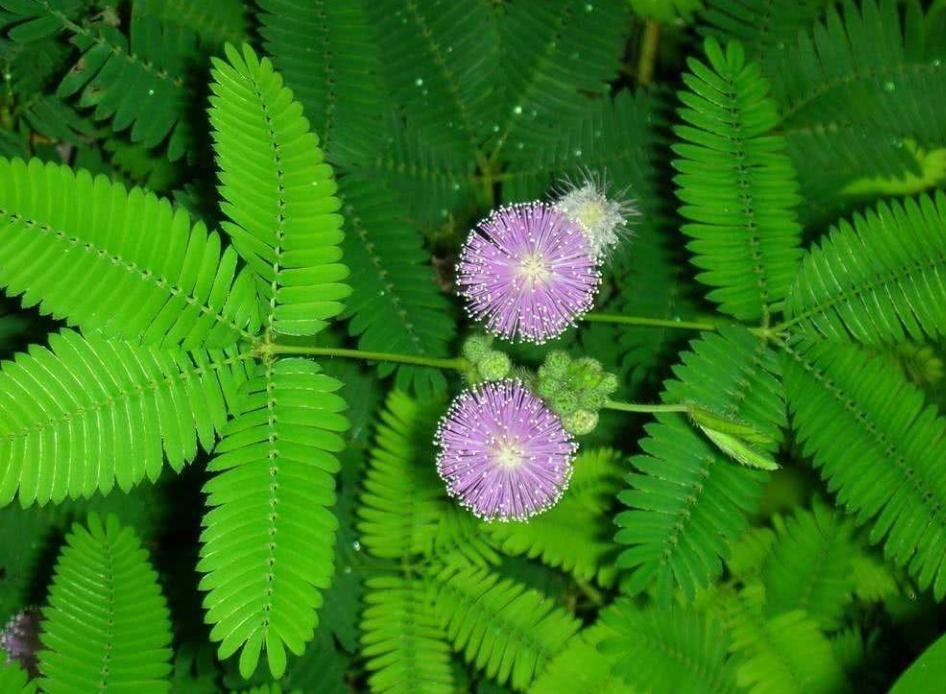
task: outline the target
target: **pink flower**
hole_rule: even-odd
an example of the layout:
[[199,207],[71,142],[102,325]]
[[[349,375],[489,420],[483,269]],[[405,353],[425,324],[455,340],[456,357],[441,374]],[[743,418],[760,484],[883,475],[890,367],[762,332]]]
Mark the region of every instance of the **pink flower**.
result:
[[542,201],[500,208],[471,233],[464,246],[458,266],[459,293],[467,300],[470,313],[476,318],[485,322],[487,330],[501,337],[542,343],[561,334],[592,306],[600,280],[595,257],[588,239],[581,227],[560,211]]
[[461,393],[441,420],[436,437],[440,451],[437,461],[438,473],[446,483],[448,493],[482,519],[524,520],[554,505],[567,487],[577,446],[559,418],[519,381],[506,380],[498,382],[489,382]]

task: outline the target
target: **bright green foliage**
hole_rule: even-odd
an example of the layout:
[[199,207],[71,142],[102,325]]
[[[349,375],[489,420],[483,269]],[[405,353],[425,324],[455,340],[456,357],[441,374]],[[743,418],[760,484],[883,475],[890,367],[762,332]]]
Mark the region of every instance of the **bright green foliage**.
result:
[[449,645],[445,642],[433,611],[433,605],[421,582],[392,576],[383,576],[367,580],[366,604],[362,620],[362,653],[368,659],[367,666],[372,673],[368,680],[372,692],[388,692],[392,694],[448,693],[456,691],[453,680]]
[[153,693],[170,691],[171,639],[170,616],[154,570],[150,566],[147,554],[133,531],[120,525],[116,516],[110,515],[103,521],[95,514],[89,517],[87,527],[75,523],[58,560],[44,615],[41,638],[45,650],[40,652],[41,689],[50,694],[85,694],[91,691],[129,691]]
[[614,581],[615,571],[613,563],[618,548],[611,539],[612,531],[608,511],[619,488],[623,467],[617,452],[609,449],[593,449],[581,452],[574,462],[574,471],[566,495],[555,507],[526,522],[489,523],[486,528],[503,552],[538,557],[546,564],[569,571],[586,580],[597,579],[602,585],[609,585]]
[[268,59],[259,60],[247,44],[241,54],[228,44],[226,51],[229,64],[215,58],[210,115],[221,184],[222,210],[232,221],[223,225],[241,256],[248,262],[260,281],[261,294],[269,303],[268,327],[275,332],[306,336],[320,331],[343,309],[340,301],[351,292],[348,286],[340,282],[349,274],[346,266],[340,263],[341,224],[331,167],[323,162],[316,135],[309,132],[308,121]]
[[430,459],[422,459],[422,451],[429,450],[429,436],[433,430],[434,408],[422,408],[419,403],[396,390],[389,395],[377,429],[376,444],[371,453],[370,468],[365,478],[358,527],[362,535],[361,541],[372,553],[380,557],[393,558],[426,552],[431,545],[438,518],[444,509],[442,485],[429,465]]
[[346,405],[335,393],[343,384],[321,373],[314,363],[299,359],[286,359],[259,366],[256,376],[245,385],[235,419],[228,426],[207,469],[218,474],[205,485],[209,510],[203,521],[201,560],[197,568],[205,574],[199,587],[206,592],[207,621],[214,625],[210,638],[220,642],[220,658],[226,658],[241,648],[240,671],[247,678],[256,668],[261,650],[265,648],[271,672],[278,678],[286,669],[286,649],[299,656],[313,635],[317,621],[316,610],[323,602],[319,591],[328,587],[333,573],[334,544],[337,521],[329,510],[335,502],[334,477],[340,467],[335,454],[345,445],[338,433],[346,430],[349,422],[340,413]]
[[[722,559],[728,555],[728,543],[740,537],[746,527],[745,513],[753,509],[765,476],[761,471],[734,464],[680,414],[658,414],[655,422],[645,427],[648,435],[640,444],[646,454],[630,458],[636,471],[627,476],[628,488],[618,496],[631,509],[617,515],[617,542],[630,546],[618,557],[618,565],[633,570],[627,588],[636,594],[656,582],[659,595],[667,599],[675,583],[691,598],[722,571]],[[781,385],[777,379],[778,367],[774,354],[744,329],[732,327],[705,336],[691,344],[693,351],[682,356],[683,365],[673,369],[677,380],[667,382],[661,398],[667,402],[696,402],[727,417],[748,422],[775,441],[780,438],[779,429],[785,425]]]
[[364,480],[364,490],[358,510],[361,541],[375,556],[394,559],[420,554],[434,556],[457,550],[471,562],[494,561],[495,554],[481,535],[480,525],[471,514],[458,508],[446,498],[442,481],[436,476],[431,449],[436,416],[440,414],[443,404],[439,402],[424,405],[396,390],[389,395],[377,428],[375,445],[371,451],[370,466]]
[[678,115],[686,124],[673,129],[681,142],[675,145],[678,195],[683,204],[678,212],[690,221],[681,230],[694,240],[687,245],[693,253],[693,263],[702,270],[697,279],[715,288],[708,295],[723,311],[741,319],[750,320],[768,316],[769,307],[784,299],[800,258],[800,227],[791,210],[799,200],[791,164],[782,138],[769,133],[779,120],[774,103],[768,96],[769,86],[756,63],[747,62],[741,44],[733,42],[724,49],[713,39],[707,39],[705,48],[709,66],[693,58],[687,61],[692,74],[683,75],[688,90],[678,94],[684,105]]
[[873,520],[870,537],[872,542],[885,541],[885,555],[891,561],[907,567],[922,588],[930,587],[939,600],[946,594],[946,530],[942,510],[946,503],[946,480],[940,462],[946,423],[933,405],[924,404],[924,394],[877,358],[852,345],[819,343],[784,349],[785,376],[788,399],[801,442],[839,499],[863,524]]
[[[403,136],[400,121],[387,115],[390,100],[381,76],[383,69],[377,29],[366,11],[373,3],[341,3],[325,0],[303,3],[285,0],[262,0],[262,32],[274,62],[300,100],[325,145],[327,159],[343,173],[338,187],[345,221],[343,249],[353,293],[347,303],[350,333],[359,337],[360,348],[434,357],[448,357],[448,346],[455,333],[454,322],[429,266],[430,259],[401,190],[415,176],[422,191],[412,197],[435,209],[437,223],[445,221],[439,210],[456,206],[458,191],[470,184],[441,176],[439,157],[428,162],[429,155],[411,135],[385,141],[381,136],[389,126]],[[422,394],[442,393],[447,382],[439,371],[411,366],[397,366],[396,387],[406,391],[414,388]],[[380,364],[379,372],[386,376],[396,369],[392,364]],[[461,158],[463,176],[470,175],[469,166]]]
[[524,689],[545,665],[548,659],[562,650],[565,644],[580,628],[580,622],[539,593],[511,580],[502,579],[487,570],[476,567],[465,567],[455,572],[449,571],[435,580],[439,583],[435,608],[440,622],[457,651],[462,651],[466,660],[483,669],[488,677],[494,678],[501,684],[509,682],[514,689]]
[[842,612],[850,601],[854,583],[852,576],[852,563],[858,548],[852,539],[853,524],[822,504],[816,502],[811,511],[800,510],[792,517],[786,520],[776,517],[774,523],[778,538],[765,565],[764,573],[767,611],[771,616],[794,610],[802,610],[823,629],[832,630],[838,626]]
[[435,615],[427,577],[403,568],[418,562],[421,556],[438,557],[453,561],[452,552],[460,550],[455,558],[464,562],[463,551],[476,562],[476,546],[486,544],[476,538],[480,528],[471,515],[450,505],[433,468],[430,444],[438,402],[428,408],[398,391],[391,392],[381,413],[358,511],[361,542],[373,557],[401,562],[390,566],[390,571],[367,579],[362,618],[361,654],[366,658],[372,692],[437,692],[454,690],[448,643]]
[[612,669],[622,660],[621,651],[602,652],[599,646],[603,640],[617,635],[616,631],[606,623],[608,613],[618,610],[613,607],[604,609],[596,623],[576,634],[558,655],[551,659],[544,671],[529,687],[530,694],[558,694],[569,691],[602,694],[633,694],[637,690],[625,683],[623,679],[612,676]]
[[889,694],[922,694],[929,691],[930,683],[946,681],[946,636],[942,636],[921,654],[921,655],[895,683]]
[[110,491],[116,485],[125,491],[145,478],[156,481],[165,458],[175,471],[196,456],[198,444],[210,451],[245,378],[249,356],[238,352],[163,350],[66,331],[50,336],[50,349],[35,347],[12,362],[6,362],[0,372],[0,456],[5,462],[0,488],[0,504],[8,504],[17,492],[23,506]]
[[684,691],[717,692],[737,692],[735,667],[726,654],[730,639],[719,622],[711,617],[678,607],[665,610],[638,607],[626,599],[620,599],[601,615],[602,623],[612,631],[601,644],[600,648],[614,662],[614,673],[638,691],[680,692]]
[[36,694],[37,690],[37,685],[35,681],[29,682],[27,672],[20,667],[18,663],[15,661],[8,664],[0,662],[0,691],[7,692],[10,694]]
[[946,195],[938,192],[935,197],[926,196],[878,206],[854,217],[853,224],[843,220],[825,241],[807,253],[786,306],[788,325],[796,325],[814,335],[834,340],[852,339],[869,344],[940,337],[946,334],[946,285],[942,280],[946,257]]
[[249,276],[237,272],[237,255],[231,248],[223,249],[217,233],[208,234],[203,224],[192,225],[188,215],[167,202],[137,188],[128,191],[119,183],[34,159],[29,162],[0,160],[0,253],[6,260],[0,268],[0,283],[11,296],[22,295],[24,306],[38,306],[40,311],[83,328],[149,344],[224,347],[252,334],[259,326],[257,302]]
[[769,619],[758,612],[753,605],[740,602],[729,615],[728,624],[732,639],[732,649],[743,662],[739,667],[737,676],[738,684],[753,694],[806,694],[813,693],[830,694],[844,689],[844,675],[828,640],[818,628],[816,623],[801,610],[787,612]]

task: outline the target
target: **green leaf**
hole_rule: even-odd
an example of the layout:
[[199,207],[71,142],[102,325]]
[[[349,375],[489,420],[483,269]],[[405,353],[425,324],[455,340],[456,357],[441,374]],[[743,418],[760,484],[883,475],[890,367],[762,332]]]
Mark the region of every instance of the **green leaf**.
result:
[[875,208],[854,216],[853,224],[843,220],[822,244],[813,248],[805,257],[786,305],[786,326],[795,326],[815,336],[838,340],[852,339],[869,344],[941,337],[946,334],[946,284],[942,279],[946,263],[946,195],[940,192],[933,197],[923,195],[915,199],[880,204]]
[[689,221],[681,230],[693,240],[688,245],[695,265],[703,271],[696,278],[713,288],[707,296],[720,304],[720,309],[742,320],[756,320],[767,316],[771,307],[784,300],[801,256],[799,226],[792,211],[799,199],[795,175],[781,136],[769,134],[777,123],[775,104],[768,95],[769,86],[756,63],[747,62],[741,44],[729,43],[724,51],[712,37],[704,44],[710,67],[692,58],[687,62],[692,73],[683,75],[688,90],[678,94],[684,105],[678,112],[685,124],[673,128],[680,142],[674,146],[677,194],[683,204],[678,212]]
[[623,468],[619,454],[612,449],[593,449],[581,453],[575,460],[572,478],[564,498],[554,507],[527,522],[491,523],[484,526],[503,551],[512,554],[527,554],[530,558],[537,557],[550,566],[564,569],[583,579],[596,579],[603,585],[612,585],[616,572],[612,561],[619,548],[612,540],[612,527],[607,512],[620,485]]
[[443,412],[443,401],[422,403],[397,390],[390,392],[380,418],[358,509],[358,528],[363,546],[374,556],[390,559],[400,559],[417,555],[441,556],[457,550],[473,563],[496,562],[495,552],[482,534],[480,525],[470,513],[460,509],[446,495],[443,482],[436,475],[431,446],[435,431],[436,418]]
[[[632,570],[627,589],[636,594],[656,582],[658,597],[669,599],[675,584],[691,599],[722,571],[722,562],[729,554],[729,543],[741,536],[747,526],[746,514],[754,509],[765,477],[764,472],[735,464],[694,428],[684,415],[658,414],[655,422],[645,427],[648,436],[641,443],[644,454],[630,458],[635,471],[626,477],[628,486],[618,497],[629,509],[618,514],[615,521],[621,528],[615,540],[629,547],[618,557],[618,566]],[[684,354],[683,365],[673,369],[678,380],[667,381],[662,401],[698,403],[731,419],[746,421],[775,442],[781,438],[780,430],[786,424],[776,356],[744,328],[724,327],[716,334],[708,334],[691,344],[693,352]]]
[[439,627],[429,595],[421,582],[391,575],[370,578],[366,583],[365,608],[362,619],[362,654],[367,660],[366,666],[370,672],[368,683],[372,692],[449,694],[456,691],[451,665],[450,648]]
[[257,301],[249,275],[237,273],[237,254],[231,249],[222,249],[218,234],[208,234],[202,222],[193,226],[187,213],[173,209],[169,202],[137,188],[130,190],[105,178],[34,159],[29,162],[0,160],[0,285],[12,296],[23,294],[23,304],[87,330],[99,330],[108,335],[150,344],[223,347],[254,335],[259,325]]
[[131,691],[147,693],[169,692],[172,654],[170,616],[159,586],[157,573],[149,565],[147,553],[132,530],[120,526],[117,518],[111,514],[103,522],[93,513],[85,526],[75,524],[58,559],[42,626],[41,640],[45,649],[38,655],[42,690],[51,694],[81,694],[98,690]]
[[196,456],[198,443],[209,451],[235,402],[238,388],[245,380],[250,355],[237,352],[164,350],[65,331],[50,336],[50,349],[35,347],[12,362],[5,362],[0,373],[0,460],[3,464],[0,480],[0,505],[9,503],[17,493],[21,504],[60,502],[66,497],[91,496],[96,490],[107,494],[116,484],[125,491],[143,479],[157,480],[165,457],[176,472]]
[[[612,669],[622,661],[621,651],[604,653],[598,646],[607,638],[617,636],[617,631],[606,623],[606,616],[599,616],[599,620],[593,625],[581,631],[572,637],[561,652],[549,661],[547,666],[529,688],[530,694],[560,694],[567,691],[586,692],[600,694],[634,694],[639,690],[624,683],[623,678],[612,676]],[[609,606],[601,615],[616,611],[616,606]]]
[[300,656],[318,624],[317,610],[323,602],[321,591],[328,587],[334,573],[334,550],[337,519],[330,510],[335,502],[335,476],[340,468],[336,454],[345,446],[340,433],[348,429],[344,400],[335,393],[343,384],[321,373],[317,364],[301,359],[286,359],[259,365],[256,376],[244,386],[238,414],[227,427],[207,470],[217,474],[203,487],[208,496],[198,571],[204,574],[199,588],[207,593],[204,600],[213,641],[220,642],[219,658],[227,658],[241,648],[240,673],[247,678],[256,670],[261,651],[265,649],[271,673],[278,679],[286,669],[286,650]]
[[682,692],[737,692],[734,663],[726,655],[730,639],[719,622],[712,618],[677,606],[665,609],[637,607],[625,598],[616,602],[602,613],[601,621],[611,632],[598,647],[614,662],[614,672],[637,691]]
[[499,68],[500,48],[498,32],[489,2],[477,0],[459,3],[442,3],[437,0],[378,0],[365,4],[376,28],[385,77],[394,98],[403,108],[409,121],[420,137],[430,146],[464,153],[471,158],[491,132],[499,117],[495,86]]
[[[927,15],[918,0],[848,0],[831,3],[821,20],[784,43],[784,48],[768,50],[767,73],[773,83],[773,97],[780,107],[781,127],[799,176],[806,207],[806,219],[822,224],[850,206],[851,197],[843,189],[853,181],[867,177],[900,177],[921,172],[910,144],[933,150],[946,144],[946,126],[938,115],[946,106],[946,48],[941,27]],[[768,3],[774,6],[794,6],[806,3]],[[763,25],[776,28],[775,33],[781,33],[776,22]]]
[[38,685],[35,681],[31,682],[29,681],[27,672],[21,668],[17,661],[13,661],[8,663],[0,662],[0,691],[6,692],[10,694],[36,694]]
[[198,54],[197,37],[190,27],[162,22],[133,5],[128,37],[106,22],[89,24],[68,21],[42,1],[51,16],[62,20],[62,28],[71,34],[71,39],[83,56],[64,77],[57,90],[57,96],[68,97],[81,92],[79,106],[93,109],[94,120],[110,119],[113,130],[118,132],[131,128],[131,140],[150,148],[167,140],[168,156],[172,161],[181,158],[193,144],[187,113],[193,105],[193,88],[186,83],[188,65]]
[[566,643],[580,629],[580,622],[540,593],[511,580],[503,579],[488,570],[475,567],[463,567],[458,572],[446,571],[437,580],[436,613],[455,649],[489,677],[501,684],[510,683],[514,689],[525,689],[551,658],[563,649]]
[[859,524],[871,523],[870,542],[885,542],[885,558],[908,569],[921,588],[931,587],[938,601],[946,594],[946,520],[946,482],[941,463],[946,453],[946,422],[932,405],[925,404],[923,394],[880,357],[869,355],[856,346],[821,342],[810,345],[783,346],[786,390],[799,440],[844,508],[855,515]]
[[913,663],[896,681],[888,694],[924,694],[930,691],[930,683],[946,681],[946,635],[940,637],[919,656]]
[[267,58],[259,60],[248,44],[243,46],[242,55],[230,45],[225,48],[229,63],[215,59],[210,114],[221,181],[222,209],[231,221],[222,224],[237,249],[257,275],[262,296],[269,303],[268,327],[277,332],[294,335],[311,335],[321,331],[343,308],[341,301],[352,291],[344,282],[349,270],[341,261],[342,220],[331,167],[325,163],[315,135],[309,132],[309,123]]
[[802,610],[823,629],[830,631],[839,627],[843,612],[852,599],[854,566],[852,561],[861,552],[853,537],[853,524],[838,513],[820,503],[815,503],[811,510],[799,509],[787,521],[776,516],[774,523],[778,538],[766,563],[763,573],[766,591],[766,611],[772,616],[795,610]]
[[529,150],[535,157],[547,147],[550,133],[581,121],[589,106],[589,97],[605,100],[609,92],[609,83],[617,78],[621,57],[629,25],[629,6],[622,0],[548,0],[540,3],[515,2],[503,6],[504,14],[499,17],[500,64],[496,84],[500,85],[501,109],[489,145],[490,157],[494,162],[514,157],[516,152]]
[[737,682],[752,694],[831,694],[845,689],[844,675],[832,649],[831,643],[818,628],[816,623],[801,610],[791,611],[769,619],[757,613],[752,605],[741,605],[734,609],[728,620],[732,639],[732,650],[742,662],[738,669]]

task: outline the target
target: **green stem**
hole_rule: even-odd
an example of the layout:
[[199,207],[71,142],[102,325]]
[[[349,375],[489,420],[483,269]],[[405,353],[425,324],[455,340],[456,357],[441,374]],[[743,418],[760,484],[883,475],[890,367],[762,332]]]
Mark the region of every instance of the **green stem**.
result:
[[646,86],[652,81],[658,53],[660,34],[661,29],[660,24],[652,20],[647,20],[644,26],[637,73],[637,81],[640,86]]
[[392,353],[364,351],[355,349],[322,347],[313,347],[270,344],[263,349],[266,353],[274,355],[326,356],[376,361],[409,364],[449,370],[464,370],[467,365],[466,359],[460,358],[445,359]]
[[605,604],[605,599],[601,592],[590,583],[576,576],[574,580],[579,589],[587,596],[595,606],[600,607]]
[[583,320],[590,322],[607,323],[677,329],[696,330],[716,330],[716,326],[711,323],[642,317],[603,313],[590,313],[584,316]]
[[605,403],[604,408],[619,411],[637,413],[658,413],[662,412],[679,413],[685,413],[690,410],[690,406],[685,404],[659,404],[629,403],[609,400]]

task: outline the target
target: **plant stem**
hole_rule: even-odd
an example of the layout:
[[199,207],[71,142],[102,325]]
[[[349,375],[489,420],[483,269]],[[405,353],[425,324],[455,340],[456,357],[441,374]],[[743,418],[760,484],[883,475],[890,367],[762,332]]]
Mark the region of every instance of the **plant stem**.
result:
[[590,322],[608,323],[677,329],[696,330],[716,330],[716,326],[711,323],[642,317],[603,313],[590,313],[584,316],[583,320]]
[[660,34],[661,28],[658,22],[651,20],[646,20],[644,27],[637,72],[637,83],[642,86],[647,86],[652,80],[658,52]]
[[654,413],[667,412],[684,413],[690,411],[690,406],[685,404],[661,404],[629,403],[609,400],[605,403],[604,408],[619,411],[637,413]]
[[357,359],[368,361],[393,362],[451,370],[464,370],[468,364],[464,358],[445,359],[392,353],[363,351],[355,349],[323,347],[313,347],[270,344],[265,349],[269,354],[278,355],[321,356]]
[[595,606],[600,607],[605,604],[605,599],[601,592],[589,582],[575,576],[574,580],[579,589],[588,597]]

